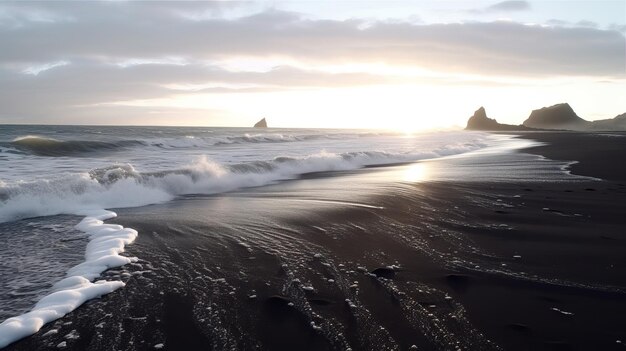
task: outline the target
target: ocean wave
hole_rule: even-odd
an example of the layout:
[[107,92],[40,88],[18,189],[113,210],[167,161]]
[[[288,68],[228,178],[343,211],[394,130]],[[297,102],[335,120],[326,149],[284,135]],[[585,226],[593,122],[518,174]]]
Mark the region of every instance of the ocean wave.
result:
[[259,143],[267,143],[292,142],[324,138],[327,136],[321,135],[297,135],[281,134],[275,133],[273,134],[245,134],[241,136],[230,136],[225,138],[225,140],[217,141],[214,145],[229,144]]
[[347,133],[329,132],[327,133],[304,133],[300,134],[282,133],[246,133],[239,135],[206,136],[198,135],[188,135],[183,137],[152,139],[145,139],[141,141],[147,145],[168,149],[191,148],[230,145],[256,144],[267,143],[278,143],[301,142],[320,140],[341,140],[357,138],[377,137],[386,136],[395,136],[399,133],[387,132],[367,132]]
[[[31,311],[8,319],[0,324],[0,348],[37,331],[44,325],[70,312],[88,300],[111,292],[124,286],[124,282],[119,280],[97,280],[101,273],[109,268],[121,266],[138,259],[121,255],[127,245],[134,241],[138,233],[132,229],[112,224],[104,224],[102,220],[114,217],[115,213],[104,209],[141,206],[169,201],[180,195],[221,193],[242,188],[266,185],[283,180],[296,178],[303,174],[315,172],[349,170],[374,165],[390,164],[451,155],[478,149],[487,145],[475,140],[471,142],[450,144],[425,152],[406,152],[364,151],[339,153],[321,152],[298,157],[290,156],[281,156],[268,160],[262,160],[240,163],[219,163],[202,156],[186,166],[160,171],[140,171],[130,164],[115,164],[79,173],[71,173],[29,181],[0,182],[0,223],[24,218],[65,214],[87,216],[75,227],[89,235],[89,241],[85,253],[85,261],[68,270],[65,278],[54,285],[51,292],[40,300]],[[22,138],[32,144],[40,141],[32,142],[31,138]],[[56,145],[48,140],[43,143]]]
[[322,152],[301,157],[290,157],[282,156],[266,161],[258,161],[234,164],[221,164],[202,156],[188,166],[175,169],[155,172],[139,172],[130,164],[118,164],[92,170],[88,172],[67,174],[61,177],[24,182],[0,183],[0,223],[23,218],[63,214],[83,214],[88,211],[112,208],[133,207],[169,201],[179,195],[194,194],[215,194],[243,188],[261,186],[284,180],[297,178],[305,173],[351,170],[374,165],[382,165],[414,161],[457,154],[478,149],[485,146],[480,142],[447,145],[427,152],[411,153],[391,153],[380,151],[372,151],[337,153]]
[[305,133],[301,134],[279,133],[246,133],[239,135],[224,135],[220,136],[208,135],[187,135],[178,137],[146,138],[115,140],[61,140],[49,137],[34,135],[27,135],[16,138],[9,142],[0,142],[0,153],[15,154],[56,157],[70,156],[75,157],[87,156],[99,152],[109,152],[132,148],[151,147],[159,149],[188,149],[217,147],[227,145],[238,145],[268,143],[278,143],[301,142],[320,140],[338,140],[354,138],[377,137],[391,134],[385,133],[361,132],[359,133]]
[[202,136],[186,136],[183,138],[166,138],[154,140],[143,140],[150,145],[166,149],[202,147],[228,145],[252,144],[267,143],[283,143],[316,140],[329,140],[342,138],[342,135],[324,134],[299,134],[265,133],[252,134],[246,133],[242,135],[234,135],[217,137],[213,136],[204,137]]
[[19,152],[41,156],[50,156],[54,157],[73,156],[101,151],[111,151],[139,145],[145,145],[142,141],[134,140],[124,140],[107,142],[103,141],[79,140],[59,140],[51,138],[32,135],[19,137],[8,143],[3,143],[5,147],[10,147]]

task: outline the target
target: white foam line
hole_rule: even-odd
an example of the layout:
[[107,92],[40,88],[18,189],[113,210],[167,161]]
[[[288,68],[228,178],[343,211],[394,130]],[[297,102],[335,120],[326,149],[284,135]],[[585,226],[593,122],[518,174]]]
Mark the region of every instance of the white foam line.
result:
[[371,205],[367,204],[354,202],[344,201],[325,200],[313,199],[290,199],[290,201],[314,202],[321,203],[335,204],[366,208],[373,209],[384,209],[384,207],[380,206]]
[[577,175],[572,173],[571,170],[571,166],[572,166],[579,163],[579,161],[569,161],[564,164],[561,168],[562,171],[567,174],[573,177],[584,178],[591,180],[598,181],[604,181],[604,179],[590,176]]
[[53,287],[54,292],[42,298],[31,311],[19,316],[9,318],[0,324],[0,348],[3,348],[16,341],[39,331],[43,325],[58,319],[71,312],[87,301],[112,292],[126,285],[120,281],[109,281],[101,280],[93,282],[101,273],[110,268],[122,266],[128,263],[137,261],[137,258],[131,258],[119,255],[124,251],[124,246],[132,243],[138,235],[136,231],[132,229],[113,224],[104,224],[103,221],[118,216],[114,212],[103,210],[84,213],[86,217],[75,227],[88,234],[90,239],[85,252],[85,261],[68,270],[67,277],[57,283]]

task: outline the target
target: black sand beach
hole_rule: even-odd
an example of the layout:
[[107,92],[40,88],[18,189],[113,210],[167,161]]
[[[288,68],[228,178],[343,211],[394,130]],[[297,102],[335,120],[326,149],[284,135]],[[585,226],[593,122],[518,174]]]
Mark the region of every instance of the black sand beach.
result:
[[[518,162],[514,154],[494,156],[490,154],[422,162],[422,166],[405,165],[313,176],[264,187],[213,196],[189,196],[161,205],[116,210],[119,217],[110,221],[139,230],[138,240],[127,248],[127,254],[141,258],[139,262],[105,273],[109,276],[121,276],[127,283],[126,287],[80,307],[69,315],[43,327],[37,334],[10,345],[6,350],[40,350],[60,347],[73,350],[348,350],[405,350],[414,347],[421,350],[623,350],[626,340],[626,170],[622,152],[626,151],[626,134],[538,133],[521,135],[547,144],[522,151],[564,161],[580,161],[571,167],[572,173],[605,180],[574,178],[564,181],[546,180],[530,171],[523,177],[492,177],[490,172],[507,171],[503,164]],[[467,181],[447,181],[436,172],[455,168],[468,173]]]

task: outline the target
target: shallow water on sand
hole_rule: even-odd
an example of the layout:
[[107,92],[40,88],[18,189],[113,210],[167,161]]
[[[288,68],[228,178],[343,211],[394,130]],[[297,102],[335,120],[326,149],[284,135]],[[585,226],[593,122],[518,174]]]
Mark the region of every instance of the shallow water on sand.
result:
[[[24,307],[39,301],[32,311],[0,323],[0,347],[35,332],[44,324],[69,313],[85,301],[124,286],[119,276],[97,277],[108,268],[116,268],[137,259],[119,255],[136,237],[136,231],[113,224],[102,224],[101,219],[114,217],[115,213],[104,211],[108,208],[133,207],[170,201],[180,196],[195,194],[217,194],[239,189],[267,185],[313,173],[353,170],[368,166],[377,166],[457,154],[482,148],[495,141],[486,133],[430,133],[413,135],[376,131],[276,129],[265,130],[218,128],[94,127],[64,126],[4,126],[0,132],[0,161],[4,166],[0,175],[0,237],[6,244],[0,254],[8,262],[4,272],[7,293],[0,303],[4,306],[3,317],[26,312]],[[54,250],[46,249],[56,241],[55,235],[46,236],[45,231],[58,224],[58,215],[87,216],[80,225],[86,245],[84,262],[76,262],[74,255],[66,255],[63,246]],[[71,240],[75,229],[62,222]],[[46,218],[26,225],[19,219]],[[48,266],[37,276],[37,266]]]
[[[576,189],[589,186],[590,179],[568,175],[563,169],[565,162],[555,162],[522,153],[503,152],[494,148],[468,155],[390,167],[381,167],[310,175],[273,185],[215,195],[185,195],[167,203],[117,210],[119,217],[113,221],[140,231],[137,242],[127,247],[128,255],[140,257],[138,262],[107,271],[103,278],[127,281],[126,287],[47,326],[37,335],[58,329],[56,334],[33,337],[15,345],[16,349],[39,345],[54,346],[65,339],[73,349],[113,349],[125,344],[128,349],[143,349],[162,344],[171,349],[211,348],[216,349],[406,349],[415,344],[421,349],[496,349],[504,344],[509,349],[520,340],[535,349],[550,349],[550,345],[577,342],[583,345],[614,344],[620,333],[611,328],[624,304],[615,304],[625,286],[615,275],[565,274],[556,267],[547,269],[536,252],[518,242],[511,245],[495,244],[491,238],[509,236],[521,237],[513,213],[527,211],[531,204],[543,217],[563,219],[572,226],[590,225],[586,220],[550,204],[558,212],[544,211],[545,199],[533,199],[532,189],[562,187]],[[609,323],[599,323],[584,336],[551,325],[585,323],[593,313],[601,313]],[[585,309],[563,297],[582,290],[596,310]],[[507,314],[500,316],[488,306],[495,306]],[[64,338],[75,329],[79,339]],[[489,213],[487,217],[476,217],[476,211]],[[614,335],[603,337],[600,328]],[[524,337],[531,331],[540,336]],[[488,296],[489,303],[476,295]]]
[[[415,344],[421,349],[549,349],[576,345],[613,347],[624,335],[620,327],[626,307],[622,297],[626,286],[618,271],[602,273],[577,260],[562,256],[559,263],[546,258],[544,250],[558,252],[560,234],[555,228],[598,227],[587,216],[600,216],[588,210],[579,218],[574,210],[556,206],[563,200],[555,198],[567,189],[571,200],[589,197],[584,189],[595,183],[577,177],[558,184],[532,181],[495,182],[489,183],[434,181],[410,182],[396,177],[410,171],[412,165],[348,172],[338,177],[310,178],[251,190],[209,197],[188,197],[166,204],[121,211],[119,222],[145,232],[131,250],[146,261],[128,269],[142,272],[123,299],[130,315],[137,313],[155,321],[133,326],[139,330],[159,330],[159,335],[145,342],[190,348],[211,344],[214,349],[234,348],[239,349],[406,349]],[[598,265],[619,261],[623,246],[607,246],[592,254],[588,248],[591,241],[600,246],[604,239],[573,237],[575,252]],[[540,221],[545,229],[530,239],[526,224]],[[602,230],[616,236],[620,228],[606,225]],[[110,335],[130,335],[127,330],[113,329]],[[545,189],[551,189],[554,200],[544,200]],[[543,211],[546,204],[561,212]],[[181,307],[175,316],[166,311]],[[537,158],[518,155],[534,163]],[[556,173],[560,165],[551,164]],[[181,329],[175,323],[189,326]]]

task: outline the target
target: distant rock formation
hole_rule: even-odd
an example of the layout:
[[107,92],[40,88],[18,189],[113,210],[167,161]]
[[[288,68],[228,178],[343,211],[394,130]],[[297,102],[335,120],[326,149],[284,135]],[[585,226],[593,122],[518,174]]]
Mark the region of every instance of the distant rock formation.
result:
[[590,129],[596,131],[626,131],[626,113],[617,116],[612,119],[597,120],[590,122]]
[[491,119],[487,117],[484,107],[480,107],[469,119],[467,123],[466,130],[489,130],[498,127],[499,123],[495,119]]
[[254,126],[254,128],[267,128],[267,123],[265,118],[262,118],[261,120],[257,122]]
[[484,108],[480,107],[468,121],[466,130],[501,131],[521,131],[544,130],[562,130],[585,131],[626,131],[626,113],[619,115],[614,118],[594,121],[588,121],[578,116],[568,103],[561,103],[549,107],[545,107],[532,111],[530,115],[522,125],[516,125],[500,124],[494,119],[488,118]]
[[550,129],[583,130],[589,129],[590,123],[577,115],[568,103],[561,103],[549,107],[545,107],[532,111],[529,117],[523,123],[524,126],[533,128]]
[[467,123],[466,130],[472,130],[495,131],[505,131],[526,130],[530,130],[532,129],[524,126],[520,126],[504,124],[498,123],[495,119],[491,119],[487,117],[484,107],[480,107],[479,109],[475,111],[474,115],[470,117]]

